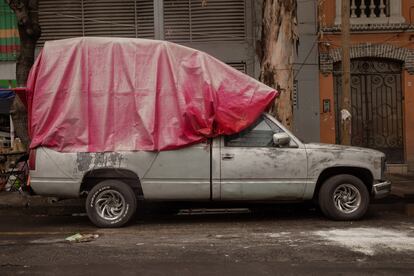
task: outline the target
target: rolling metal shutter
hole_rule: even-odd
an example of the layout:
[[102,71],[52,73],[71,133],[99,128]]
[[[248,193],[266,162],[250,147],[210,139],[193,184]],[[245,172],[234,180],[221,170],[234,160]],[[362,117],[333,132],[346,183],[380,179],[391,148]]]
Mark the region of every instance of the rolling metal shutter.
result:
[[82,3],[78,0],[62,0],[58,1],[48,0],[39,0],[39,23],[41,27],[42,33],[38,43],[42,45],[45,41],[50,40],[81,36],[83,35],[82,16]]
[[164,36],[166,40],[177,41],[186,41],[190,40],[190,21],[189,4],[189,0],[164,0]]
[[136,2],[137,27],[137,37],[142,38],[147,38],[151,39],[155,38],[154,27],[154,4],[153,0],[138,0],[134,2]]
[[42,29],[42,35],[38,43],[40,47],[47,40],[84,36],[106,36],[129,37],[154,38],[154,13],[153,0],[120,0],[116,1],[110,0],[62,0],[58,1],[50,0],[39,0],[39,22]]
[[164,0],[164,33],[165,39],[178,42],[183,41],[244,41],[246,37],[245,4],[245,0]]
[[240,71],[244,73],[247,73],[246,68],[246,63],[242,62],[227,62],[227,64]]
[[135,1],[131,0],[120,0],[116,1],[110,0],[83,0],[84,20],[84,36],[106,36],[129,37],[136,37],[135,18]]

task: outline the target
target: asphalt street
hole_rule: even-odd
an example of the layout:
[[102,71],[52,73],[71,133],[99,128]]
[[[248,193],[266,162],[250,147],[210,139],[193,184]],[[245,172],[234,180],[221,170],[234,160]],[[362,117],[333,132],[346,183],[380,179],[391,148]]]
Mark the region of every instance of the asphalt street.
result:
[[[354,222],[340,222],[328,221],[316,209],[283,207],[265,212],[258,211],[252,212],[243,209],[214,212],[196,212],[182,211],[177,215],[163,215],[156,213],[142,217],[125,227],[118,229],[96,229],[82,213],[42,212],[29,212],[22,210],[0,210],[0,275],[299,275],[414,275],[414,218],[397,213],[371,210],[365,220]],[[88,242],[76,243],[65,241],[65,238],[77,233],[99,235]]]

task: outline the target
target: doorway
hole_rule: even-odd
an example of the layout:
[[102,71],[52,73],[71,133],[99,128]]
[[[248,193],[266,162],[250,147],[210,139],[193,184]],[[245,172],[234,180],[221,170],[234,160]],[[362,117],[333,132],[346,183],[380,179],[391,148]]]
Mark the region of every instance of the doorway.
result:
[[[351,60],[351,101],[352,125],[351,144],[354,146],[360,146],[379,150],[386,153],[388,163],[404,163],[403,124],[403,108],[402,79],[401,75],[402,69],[402,63],[397,61],[386,59],[361,58]],[[334,83],[336,126],[336,142],[340,143],[340,105],[342,90],[341,63],[334,64]]]

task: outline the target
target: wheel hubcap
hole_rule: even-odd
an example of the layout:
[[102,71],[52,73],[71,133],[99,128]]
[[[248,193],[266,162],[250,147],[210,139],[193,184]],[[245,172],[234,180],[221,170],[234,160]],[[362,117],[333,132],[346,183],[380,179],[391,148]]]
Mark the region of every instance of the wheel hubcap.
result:
[[125,200],[121,193],[115,190],[105,190],[98,194],[95,203],[95,209],[98,215],[102,218],[106,220],[115,220],[120,218],[123,214],[125,210],[126,206]]
[[355,211],[359,208],[361,201],[361,195],[359,191],[354,185],[350,184],[342,184],[336,188],[333,195],[333,198],[335,206],[338,210],[344,213],[351,213]]

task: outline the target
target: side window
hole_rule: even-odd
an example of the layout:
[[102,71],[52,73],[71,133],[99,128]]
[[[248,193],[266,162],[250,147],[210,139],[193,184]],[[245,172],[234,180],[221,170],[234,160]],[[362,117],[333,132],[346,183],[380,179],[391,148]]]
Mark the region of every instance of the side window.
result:
[[236,134],[223,137],[225,141],[225,146],[232,147],[273,147],[273,134],[283,131],[275,124],[265,117],[261,116],[253,125],[246,129]]

